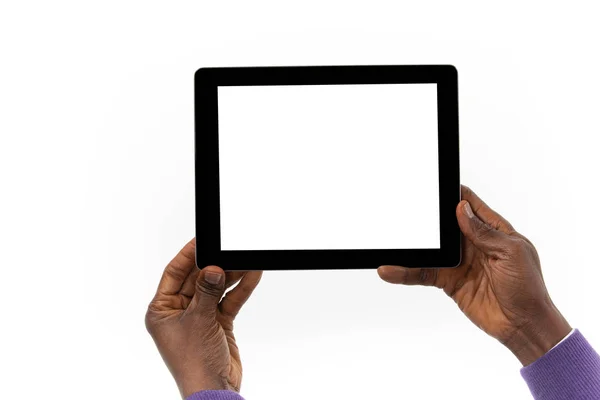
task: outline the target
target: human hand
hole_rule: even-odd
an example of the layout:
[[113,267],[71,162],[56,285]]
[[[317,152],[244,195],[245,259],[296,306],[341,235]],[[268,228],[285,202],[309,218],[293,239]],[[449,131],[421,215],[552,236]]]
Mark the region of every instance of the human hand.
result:
[[525,367],[546,353],[569,333],[571,328],[551,300],[544,283],[537,251],[529,240],[514,230],[510,223],[490,208],[468,188],[462,186],[462,199],[456,210],[459,226],[464,235],[462,263],[455,269],[412,269],[395,266],[382,266],[377,269],[381,278],[391,283],[432,286],[440,288],[457,303],[459,307],[474,324],[509,348]]
[[[200,270],[195,266],[195,238],[178,253],[165,269],[156,293],[148,308],[145,319],[146,327],[176,382],[183,398],[202,390],[230,390],[239,391],[242,377],[242,367],[239,352],[233,332],[233,322],[236,316],[259,282],[262,275],[262,271],[236,272],[225,272],[219,267],[209,266]],[[239,284],[223,297],[224,291],[239,281]]]

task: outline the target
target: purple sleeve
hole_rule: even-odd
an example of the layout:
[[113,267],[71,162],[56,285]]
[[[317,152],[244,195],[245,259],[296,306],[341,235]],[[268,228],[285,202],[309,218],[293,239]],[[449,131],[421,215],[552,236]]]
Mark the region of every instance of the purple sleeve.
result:
[[535,400],[568,400],[600,399],[600,357],[579,331],[575,330],[572,335],[532,364],[521,369],[521,374],[525,380]]
[[207,390],[203,391],[197,392],[186,398],[186,400],[245,400],[239,394],[233,391],[223,390]]

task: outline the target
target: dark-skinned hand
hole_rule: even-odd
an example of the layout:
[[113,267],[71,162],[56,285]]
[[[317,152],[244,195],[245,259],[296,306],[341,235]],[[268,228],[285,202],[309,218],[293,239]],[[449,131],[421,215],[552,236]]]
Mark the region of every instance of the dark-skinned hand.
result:
[[464,236],[461,266],[451,269],[411,269],[398,266],[381,266],[378,270],[380,277],[390,283],[433,286],[441,289],[456,302],[459,307],[474,324],[509,348],[525,367],[547,352],[568,334],[571,328],[551,300],[545,285],[537,252],[532,243],[513,228],[511,224],[487,205],[468,188],[462,186],[462,199],[455,210],[459,225]]
[[[165,269],[157,291],[147,310],[145,321],[147,329],[154,341],[162,357],[173,376],[183,398],[202,390],[230,390],[239,391],[242,378],[242,367],[239,352],[233,332],[234,319],[261,279],[262,271],[238,272],[225,272],[219,267],[209,266],[199,270],[195,264],[195,238],[178,253]],[[239,281],[240,282],[223,297],[224,291]]]

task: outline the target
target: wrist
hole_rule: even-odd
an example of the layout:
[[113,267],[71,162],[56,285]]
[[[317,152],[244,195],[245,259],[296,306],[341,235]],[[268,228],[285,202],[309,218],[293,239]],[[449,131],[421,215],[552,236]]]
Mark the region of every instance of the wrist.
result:
[[529,365],[547,353],[571,332],[572,328],[554,305],[550,305],[537,315],[536,319],[518,329],[504,345],[519,359],[523,366]]
[[214,376],[187,376],[183,379],[177,380],[177,384],[182,397],[185,399],[194,393],[207,390],[231,390],[231,387],[225,378]]

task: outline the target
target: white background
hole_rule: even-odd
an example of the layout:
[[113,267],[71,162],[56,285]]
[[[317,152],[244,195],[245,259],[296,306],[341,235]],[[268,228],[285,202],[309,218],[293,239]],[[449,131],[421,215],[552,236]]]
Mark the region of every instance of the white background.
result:
[[359,249],[440,248],[437,99],[437,84],[396,84],[392,85],[343,85],[218,87],[221,250]]
[[[96,2],[66,1],[2,1],[0,8],[0,297],[0,398],[45,396],[54,399],[177,399],[177,391],[143,326],[144,313],[165,264],[194,233],[193,142],[193,72],[200,66],[266,65],[452,63],[459,69],[462,179],[537,245],[552,298],[570,321],[600,348],[598,238],[600,194],[597,177],[600,97],[597,2],[506,1],[501,4],[477,1],[366,2],[310,0],[299,2],[263,1],[119,1]],[[236,330],[246,371],[241,393],[249,400],[352,398],[356,399],[529,399],[529,393],[519,374],[519,364],[509,352],[470,323],[440,290],[393,286],[380,281],[375,271],[269,272],[237,320]]]

